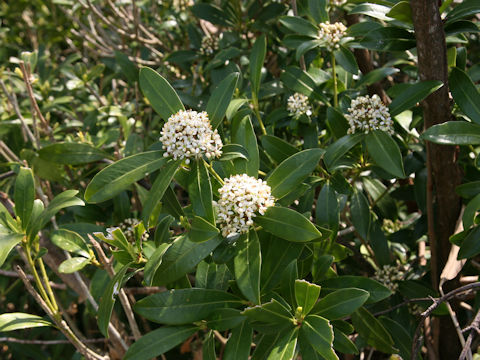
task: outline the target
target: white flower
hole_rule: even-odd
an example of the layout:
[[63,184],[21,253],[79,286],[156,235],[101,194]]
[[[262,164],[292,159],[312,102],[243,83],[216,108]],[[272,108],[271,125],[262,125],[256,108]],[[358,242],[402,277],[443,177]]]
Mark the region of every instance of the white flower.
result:
[[339,43],[342,37],[344,36],[347,29],[342,23],[338,22],[331,24],[327,20],[327,22],[319,24],[320,29],[318,37],[325,42],[325,45],[329,51],[331,51],[339,48]]
[[164,157],[172,156],[175,160],[180,159],[186,159],[186,163],[189,163],[189,158],[195,157],[198,158],[204,154],[207,158],[218,157],[222,154],[221,149],[223,146],[221,139],[217,131],[212,129],[208,116],[206,112],[198,112],[191,110],[181,110],[169,118],[162,128],[160,140],[165,151]]
[[217,211],[218,222],[222,231],[222,237],[229,237],[238,234],[248,232],[250,226],[253,225],[253,219],[258,211],[262,216],[269,207],[274,206],[274,199],[271,193],[271,188],[262,179],[256,179],[245,174],[240,175],[234,175],[225,180],[224,184],[218,191],[220,195],[220,199],[215,204]]
[[388,108],[383,104],[378,95],[374,94],[372,97],[368,96],[360,96],[352,101],[349,110],[348,108],[349,114],[345,115],[345,116],[349,123],[350,127],[347,133],[351,134],[359,131],[367,133],[374,130],[382,130],[388,132],[389,134],[393,134],[393,123]]
[[218,39],[217,37],[213,37],[209,35],[207,35],[202,38],[201,46],[199,50],[199,52],[203,55],[210,55],[214,54],[217,49],[218,51]]
[[305,114],[308,116],[312,115],[312,110],[310,105],[308,101],[308,97],[300,93],[295,93],[288,98],[287,108],[291,116],[300,116],[301,114]]

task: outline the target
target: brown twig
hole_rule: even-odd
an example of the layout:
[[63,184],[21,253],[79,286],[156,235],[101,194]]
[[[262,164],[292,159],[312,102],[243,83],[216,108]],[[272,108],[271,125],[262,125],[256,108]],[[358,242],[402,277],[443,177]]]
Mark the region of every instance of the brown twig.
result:
[[464,360],[466,356],[470,353],[471,355],[471,351],[470,347],[475,333],[480,333],[480,310],[476,313],[475,317],[470,325],[462,331],[466,331],[470,330],[470,333],[466,340],[461,353],[459,357],[459,360]]
[[163,292],[167,290],[167,288],[154,286],[155,287],[136,287],[124,288],[124,289],[127,294],[136,295],[146,295],[158,293]]
[[[0,275],[9,277],[13,277],[18,278],[19,276],[17,272],[0,269]],[[62,290],[66,290],[67,288],[68,287],[64,284],[60,284],[56,283],[49,281],[51,287],[54,288]],[[34,277],[31,275],[26,275],[29,280],[34,280]]]
[[[69,344],[71,342],[68,340],[39,340],[21,339],[10,337],[0,337],[0,343],[5,342],[24,344],[43,345]],[[100,338],[98,339],[85,339],[81,341],[84,343],[103,343],[109,340],[104,338]]]

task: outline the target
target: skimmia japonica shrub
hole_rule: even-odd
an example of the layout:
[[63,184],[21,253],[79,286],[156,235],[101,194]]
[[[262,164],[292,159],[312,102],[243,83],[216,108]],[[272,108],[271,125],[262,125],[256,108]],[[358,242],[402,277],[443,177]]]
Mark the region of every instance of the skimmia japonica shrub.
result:
[[[21,1],[0,5],[7,32],[0,32],[0,154],[2,161],[0,204],[0,341],[5,343],[0,357],[19,359],[146,359],[263,360],[452,358],[452,353],[475,359],[475,328],[461,333],[477,316],[478,264],[480,241],[477,213],[480,208],[480,112],[478,38],[478,1],[431,3],[434,14],[425,21],[417,3],[304,0],[292,1],[129,2],[111,1],[53,1],[50,8],[41,1]],[[426,33],[434,33],[444,46],[429,47]]]

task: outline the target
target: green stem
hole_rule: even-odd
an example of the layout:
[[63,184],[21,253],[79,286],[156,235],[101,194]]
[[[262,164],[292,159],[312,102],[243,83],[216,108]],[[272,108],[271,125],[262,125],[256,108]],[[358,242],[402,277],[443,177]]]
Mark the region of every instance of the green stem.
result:
[[47,292],[50,297],[52,305],[53,305],[54,311],[58,311],[58,307],[52,288],[51,288],[49,279],[42,259],[38,259],[39,264],[41,273],[42,273],[42,277],[43,277]]
[[203,159],[204,162],[206,166],[209,171],[223,187],[224,184],[224,182],[223,180],[214,169],[213,166]]
[[266,129],[261,118],[259,107],[258,99],[256,95],[252,94],[252,101],[254,108],[254,112],[260,125],[262,135],[267,135]]
[[35,263],[31,256],[31,252],[29,247],[26,247],[26,254],[28,262],[30,266],[36,283],[40,294],[46,303],[48,307],[53,311],[51,312],[57,313],[57,310],[54,310],[54,307],[49,298],[44,288],[37,271],[35,265]]
[[334,89],[334,106],[335,108],[338,107],[338,90],[336,72],[336,62],[333,50],[331,53],[331,55],[332,73]]

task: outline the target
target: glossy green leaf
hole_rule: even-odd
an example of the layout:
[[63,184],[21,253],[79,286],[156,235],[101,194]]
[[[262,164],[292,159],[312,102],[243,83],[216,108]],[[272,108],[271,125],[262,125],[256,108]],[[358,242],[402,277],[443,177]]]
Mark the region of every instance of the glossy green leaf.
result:
[[336,193],[331,184],[328,182],[323,185],[323,186],[318,196],[316,206],[315,212],[315,216],[316,224],[323,226],[327,226],[330,230],[337,231],[339,223],[339,216],[340,212],[339,205]]
[[52,232],[50,238],[53,243],[60,248],[66,251],[80,255],[84,257],[90,257],[89,249],[84,239],[77,233],[69,230],[63,229],[59,229]]
[[449,78],[449,84],[450,90],[455,101],[462,111],[473,121],[478,124],[480,124],[480,95],[475,85],[468,75],[461,69],[456,67],[451,70]]
[[267,183],[271,188],[272,195],[277,199],[281,198],[299,186],[315,169],[325,151],[321,149],[307,149],[291,156],[278,165],[267,178]]
[[35,196],[35,183],[32,170],[28,168],[24,167],[20,167],[15,183],[14,195],[15,207],[15,214],[21,219],[22,223],[22,228],[25,230],[29,222],[33,207]]
[[367,199],[364,194],[360,191],[354,190],[350,203],[351,220],[354,225],[356,230],[365,241],[368,237],[369,232],[371,219],[370,212],[369,204]]
[[387,21],[392,19],[386,15],[391,9],[389,7],[382,5],[370,3],[361,3],[353,8],[348,14],[361,14],[369,16],[377,19]]
[[472,257],[480,253],[480,227],[476,226],[473,230],[469,232],[467,236],[462,240],[458,254],[457,259],[467,259]]
[[401,355],[403,359],[411,359],[412,338],[408,331],[399,323],[388,317],[383,316],[379,318],[381,323],[390,334],[394,342],[395,347],[399,349],[399,355]]
[[447,23],[449,23],[462,18],[471,17],[479,13],[480,11],[480,3],[476,0],[471,0],[467,1],[464,1],[455,6],[447,15]]
[[400,95],[395,98],[389,106],[390,114],[392,117],[397,115],[404,111],[409,109],[424,99],[429,95],[444,85],[441,81],[436,81],[432,80],[430,81],[424,81],[417,83],[409,85]]
[[164,324],[173,325],[186,324],[201,320],[206,318],[218,308],[233,307],[238,307],[242,305],[243,301],[234,295],[220,290],[196,288],[188,288],[190,289],[171,290],[161,293],[154,294],[146,297],[138,301],[134,307],[135,312],[149,320]]
[[226,344],[224,353],[222,359],[225,360],[248,360],[249,358],[252,340],[253,330],[247,321],[243,321],[242,323],[233,329],[232,328],[232,333]]
[[227,144],[223,146],[222,150],[222,154],[220,158],[218,159],[221,161],[228,161],[240,158],[243,159],[248,160],[248,155],[249,155],[245,148],[241,145],[237,144]]
[[241,236],[237,243],[238,251],[234,259],[234,267],[236,283],[242,293],[247,299],[255,304],[260,304],[260,284],[261,258],[260,243],[255,230],[252,230],[246,235]]
[[295,294],[296,302],[297,306],[302,308],[301,313],[305,315],[310,313],[310,312],[316,303],[318,298],[320,294],[321,287],[318,285],[310,283],[304,280],[295,280]]
[[300,17],[296,16],[283,16],[278,20],[281,24],[291,31],[297,33],[301,35],[308,36],[313,38],[317,38],[319,30],[313,25],[308,21]]
[[267,359],[268,360],[290,360],[294,358],[294,355],[298,337],[298,333],[299,329],[296,327],[289,330],[285,333],[276,341],[274,346]]
[[367,148],[369,154],[377,165],[387,172],[399,178],[404,178],[405,174],[403,166],[403,162],[400,150],[396,142],[386,133],[380,130],[376,130],[369,133],[365,136],[365,140]]
[[36,315],[24,313],[16,312],[6,313],[0,315],[0,332],[5,332],[17,330],[21,330],[29,328],[50,326],[54,325],[50,322],[45,320],[41,317]]
[[52,162],[59,164],[72,165],[78,165],[98,161],[109,157],[105,152],[89,144],[85,143],[61,142],[49,145],[42,148],[38,151],[40,158]]
[[370,295],[367,291],[355,288],[345,288],[333,292],[320,299],[318,303],[316,303],[311,313],[321,316],[330,320],[340,319],[352,313],[366,302]]
[[200,159],[193,162],[190,174],[190,180],[188,186],[188,190],[194,213],[198,216],[203,217],[210,222],[214,224],[215,222],[212,193],[212,188],[208,171],[204,159]]
[[58,270],[60,273],[64,273],[68,274],[76,272],[82,269],[92,261],[88,258],[82,257],[73,257],[64,261],[58,266]]
[[41,229],[40,222],[42,215],[44,212],[44,206],[43,202],[39,199],[36,199],[33,206],[31,216],[31,220],[28,224],[26,229],[27,237],[31,240],[35,237],[40,229]]
[[166,163],[164,167],[161,168],[150,190],[149,189],[147,200],[143,203],[142,218],[144,224],[148,229],[150,218],[155,208],[164,196],[166,190],[169,186],[182,160],[171,160]]
[[329,171],[334,171],[337,167],[339,160],[364,138],[365,135],[362,133],[357,133],[353,134],[349,134],[344,136],[329,146],[326,151],[324,155],[324,161]]
[[144,272],[144,280],[147,286],[151,286],[156,272],[160,265],[161,265],[163,256],[168,249],[171,244],[163,243],[158,245],[156,249],[150,257],[145,265]]
[[280,138],[273,136],[269,135],[265,135],[261,137],[261,142],[263,147],[267,153],[275,162],[280,163],[289,157],[299,152],[299,150],[284,140]]
[[328,2],[324,0],[308,0],[309,15],[313,17],[314,21],[319,24],[320,23],[325,23],[323,22],[329,21],[328,11],[327,10],[327,6]]
[[375,29],[368,32],[358,43],[359,47],[371,50],[375,50],[380,52],[393,51],[404,51],[412,49],[416,46],[416,41],[413,33],[403,28],[394,26],[386,26]]
[[376,349],[385,353],[395,353],[396,349],[393,347],[394,343],[389,333],[377,319],[367,310],[363,307],[361,307],[352,314],[352,321],[355,328],[362,338],[364,338],[367,343]]
[[202,360],[216,360],[217,358],[215,348],[215,337],[213,331],[210,331],[204,341],[202,345]]
[[149,174],[160,168],[166,163],[168,159],[164,158],[161,151],[149,151],[124,158],[108,166],[97,173],[88,185],[84,196],[86,201],[90,203],[99,203],[110,199],[129,187],[133,183],[143,178]]
[[171,115],[176,113],[180,110],[185,110],[184,106],[175,91],[165,78],[164,78],[154,70],[147,67],[140,68],[139,79],[140,87],[143,93],[148,100],[155,111],[166,121]]
[[238,119],[234,119],[232,126],[232,142],[241,145],[248,153],[248,160],[239,158],[234,160],[235,167],[238,173],[245,173],[250,176],[257,177],[260,164],[259,152],[258,147],[257,140],[250,117],[249,115]]
[[375,303],[382,300],[390,296],[392,293],[389,289],[378,282],[372,279],[359,276],[344,275],[346,276],[341,276],[327,279],[320,282],[320,284],[322,287],[322,293],[329,293],[338,290],[346,288],[356,288],[365,290],[369,293],[369,297],[365,304]]
[[271,301],[264,304],[246,308],[242,313],[244,315],[248,317],[252,323],[257,322],[277,325],[278,326],[293,326],[294,322],[294,318],[289,309],[288,309],[275,299],[272,299]]
[[357,354],[359,353],[358,349],[354,343],[350,340],[350,338],[341,331],[338,329],[334,327],[334,340],[333,345],[336,350],[342,353],[347,354]]
[[218,228],[212,224],[201,217],[195,216],[191,224],[191,228],[188,236],[191,241],[196,243],[207,241],[218,236],[219,232]]
[[474,224],[475,218],[477,214],[477,212],[480,208],[480,194],[474,197],[474,198],[470,200],[465,208],[464,213],[462,217],[462,220],[464,229],[470,229]]
[[193,6],[189,8],[196,17],[206,20],[216,25],[227,26],[231,26],[232,24],[228,17],[223,10],[219,7],[213,4],[205,3],[198,3]]
[[230,73],[226,78],[221,81],[212,93],[209,100],[207,104],[206,110],[209,116],[210,122],[213,129],[216,129],[221,123],[224,117],[236,87],[239,76],[239,73]]
[[269,207],[263,216],[258,216],[254,218],[255,223],[263,227],[264,230],[280,238],[294,242],[306,242],[314,240],[318,240],[322,238],[322,233],[309,220],[299,213],[289,208],[279,207]]
[[266,54],[266,35],[262,35],[257,38],[252,48],[250,58],[250,75],[251,89],[253,97],[258,98],[258,93],[260,88],[261,76],[261,69],[262,69]]
[[158,356],[166,352],[180,344],[199,330],[196,326],[188,325],[190,326],[169,326],[156,329],[143,336],[133,344],[131,345],[125,355],[124,360],[149,360]]
[[118,294],[120,290],[123,285],[123,280],[130,265],[130,263],[123,266],[114,276],[109,282],[102,295],[99,306],[98,311],[98,317],[97,321],[99,329],[104,336],[108,338],[108,327],[112,313],[115,302],[115,298]]
[[13,233],[9,234],[4,234],[0,233],[0,266],[2,266],[11,250],[18,244],[22,241],[24,235],[20,234]]
[[224,331],[235,327],[245,320],[245,318],[238,309],[226,308],[218,308],[211,314],[207,317],[206,321],[206,325],[208,328],[220,331]]
[[344,46],[340,46],[340,48],[334,52],[335,60],[336,58],[337,63],[341,66],[348,72],[352,74],[358,74],[359,70],[354,54],[347,48]]
[[323,95],[314,89],[318,86],[310,74],[297,67],[289,66],[280,76],[281,80],[287,87],[295,92],[298,92],[321,101],[327,102]]
[[397,3],[396,3],[386,15],[387,16],[406,23],[408,24],[412,24],[412,16],[410,4],[408,1],[401,1]]
[[386,67],[382,68],[379,68],[371,71],[366,74],[363,75],[360,79],[354,86],[359,87],[363,85],[371,85],[377,82],[378,82],[388,76],[398,73],[400,70],[396,68]]
[[305,319],[299,332],[309,341],[311,346],[326,360],[339,360],[333,349],[333,330],[328,320],[316,315],[308,315]]
[[251,360],[266,360],[283,333],[277,332],[270,334],[258,334],[260,341],[256,342],[256,346],[251,358]]

